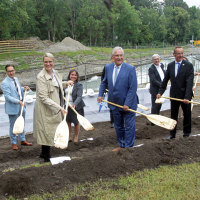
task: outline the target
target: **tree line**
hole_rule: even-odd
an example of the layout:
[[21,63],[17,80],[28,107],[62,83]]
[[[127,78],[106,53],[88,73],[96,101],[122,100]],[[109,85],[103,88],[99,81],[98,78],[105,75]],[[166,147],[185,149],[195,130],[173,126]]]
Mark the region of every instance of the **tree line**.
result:
[[150,45],[156,45],[186,43],[194,37],[194,39],[200,39],[200,9],[195,6],[189,8],[187,4],[182,0],[166,0],[162,2],[155,0],[112,0],[109,10],[105,5],[103,0],[1,0],[0,5],[0,40],[19,39],[24,39],[33,36],[37,36],[43,40],[47,39],[53,41],[60,41],[67,36],[79,41],[89,46],[112,46],[117,44],[129,46],[152,44]]

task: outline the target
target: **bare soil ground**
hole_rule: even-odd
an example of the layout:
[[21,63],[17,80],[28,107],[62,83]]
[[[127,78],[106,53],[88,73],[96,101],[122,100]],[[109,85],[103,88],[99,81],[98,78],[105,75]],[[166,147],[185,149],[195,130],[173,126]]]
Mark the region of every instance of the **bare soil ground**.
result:
[[[35,167],[23,168],[23,166],[30,165],[37,163],[43,163],[43,160],[39,158],[40,151],[40,147],[36,142],[32,134],[27,136],[27,140],[34,143],[32,147],[28,147],[20,146],[19,151],[12,151],[9,138],[0,139],[0,200],[10,195],[20,198],[34,194],[38,194],[46,192],[52,193],[65,188],[70,188],[77,184],[102,179],[114,178],[128,174],[138,170],[142,170],[146,168],[154,168],[165,165],[177,165],[183,163],[200,162],[200,136],[185,138],[182,137],[182,119],[179,119],[177,134],[176,139],[170,140],[166,139],[169,133],[169,131],[157,126],[152,126],[145,117],[140,116],[136,118],[136,138],[135,145],[144,144],[143,146],[136,148],[131,148],[123,149],[118,152],[112,152],[112,149],[118,146],[116,140],[115,130],[111,128],[109,122],[99,123],[94,124],[95,130],[91,132],[81,130],[80,139],[91,137],[95,139],[93,141],[85,140],[76,145],[72,142],[66,150],[60,150],[53,147],[51,153],[52,157],[63,156],[69,156],[73,159],[57,165],[47,165],[40,167]],[[192,135],[199,134],[200,125],[199,120],[200,107],[195,106],[193,110],[192,123]],[[169,111],[163,111],[161,115],[169,116]]]

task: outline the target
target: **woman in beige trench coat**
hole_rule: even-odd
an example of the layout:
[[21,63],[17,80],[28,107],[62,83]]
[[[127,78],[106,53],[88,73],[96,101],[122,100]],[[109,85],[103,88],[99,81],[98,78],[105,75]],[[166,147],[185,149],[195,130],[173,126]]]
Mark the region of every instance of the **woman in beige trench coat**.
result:
[[[36,88],[36,100],[34,110],[34,124],[33,131],[36,138],[38,144],[42,145],[40,157],[44,159],[45,163],[50,161],[50,146],[54,146],[54,136],[58,125],[62,120],[63,114],[67,112],[63,108],[64,101],[63,96],[63,89],[64,85],[61,77],[56,70],[53,69],[54,65],[54,56],[50,53],[46,53],[43,57],[43,63],[44,67],[42,71],[37,75]],[[66,88],[67,83],[66,81],[65,86]]]

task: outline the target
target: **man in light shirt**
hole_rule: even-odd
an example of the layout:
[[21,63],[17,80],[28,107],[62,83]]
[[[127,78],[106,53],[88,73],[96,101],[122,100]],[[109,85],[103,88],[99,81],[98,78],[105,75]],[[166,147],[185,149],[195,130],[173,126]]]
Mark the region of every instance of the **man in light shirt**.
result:
[[[7,64],[5,67],[6,72],[7,76],[6,77],[3,81],[1,85],[1,88],[5,97],[5,110],[6,114],[8,114],[10,126],[9,133],[13,151],[14,150],[18,150],[17,139],[17,135],[13,134],[13,130],[14,124],[16,120],[20,115],[21,110],[21,106],[23,106],[23,100],[25,88],[27,90],[31,89],[27,86],[21,87],[21,86],[18,80],[15,76],[15,67],[12,65]],[[21,145],[30,146],[33,144],[28,142],[27,142],[25,137],[24,130],[22,133],[18,135],[18,138]],[[25,107],[23,110],[23,116],[25,119]]]
[[149,69],[150,87],[150,91],[152,104],[151,111],[152,114],[158,114],[160,113],[161,105],[163,104],[159,104],[155,103],[156,98],[156,94],[157,95],[163,79],[165,74],[164,66],[161,62],[160,64],[160,56],[158,54],[154,54],[152,57],[153,64],[151,65]]

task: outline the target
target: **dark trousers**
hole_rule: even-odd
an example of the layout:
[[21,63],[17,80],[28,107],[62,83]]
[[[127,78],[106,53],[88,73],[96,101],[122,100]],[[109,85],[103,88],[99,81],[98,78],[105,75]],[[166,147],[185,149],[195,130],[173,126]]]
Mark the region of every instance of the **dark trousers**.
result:
[[51,157],[50,154],[50,146],[42,145],[41,148],[41,156],[39,156],[45,159],[49,159]]
[[[179,119],[178,118],[179,108],[181,105],[183,112],[183,134],[185,135],[189,135],[191,132],[191,104],[186,104],[182,102],[176,101],[171,100],[171,118],[175,120]],[[170,132],[171,135],[175,136],[176,132],[176,126],[175,129],[171,131]]]
[[159,114],[160,112],[160,111],[162,104],[155,103],[156,99],[156,94],[151,94],[152,107],[151,108],[151,114]]
[[110,110],[110,123],[113,124],[114,123],[114,119],[112,110]]

